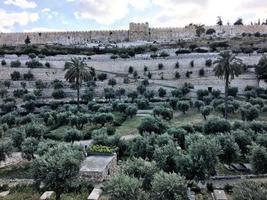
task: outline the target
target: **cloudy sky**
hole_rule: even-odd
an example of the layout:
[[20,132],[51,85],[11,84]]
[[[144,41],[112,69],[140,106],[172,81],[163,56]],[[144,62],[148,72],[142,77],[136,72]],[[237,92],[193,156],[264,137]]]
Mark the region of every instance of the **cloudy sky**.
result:
[[0,0],[0,32],[43,31],[86,30],[128,29],[129,22],[149,22],[151,27],[173,27],[184,26],[190,23],[203,23],[208,25],[212,25],[216,23],[216,17],[221,16],[225,24],[228,22],[233,23],[237,18],[242,17],[246,23],[260,19],[267,19],[267,0]]

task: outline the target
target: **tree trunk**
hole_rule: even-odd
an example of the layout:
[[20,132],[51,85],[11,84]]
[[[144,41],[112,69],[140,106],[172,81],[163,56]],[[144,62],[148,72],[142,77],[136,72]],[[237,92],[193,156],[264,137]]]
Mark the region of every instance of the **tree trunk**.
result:
[[225,85],[225,113],[224,116],[225,114],[225,119],[228,119],[228,96],[229,82],[229,76],[226,76],[226,78],[225,82],[226,80]]
[[80,87],[78,83],[77,88],[77,107],[79,111],[80,109]]
[[61,198],[61,194],[57,193],[56,194],[56,200],[60,200]]

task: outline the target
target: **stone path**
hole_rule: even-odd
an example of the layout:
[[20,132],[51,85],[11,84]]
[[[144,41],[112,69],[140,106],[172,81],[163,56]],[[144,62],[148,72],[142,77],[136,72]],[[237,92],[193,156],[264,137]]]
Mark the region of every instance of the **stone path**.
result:
[[22,154],[19,152],[14,152],[16,153],[12,153],[11,156],[7,157],[6,161],[2,162],[0,162],[0,169],[6,167],[10,166],[15,165],[17,164],[26,161],[22,158]]

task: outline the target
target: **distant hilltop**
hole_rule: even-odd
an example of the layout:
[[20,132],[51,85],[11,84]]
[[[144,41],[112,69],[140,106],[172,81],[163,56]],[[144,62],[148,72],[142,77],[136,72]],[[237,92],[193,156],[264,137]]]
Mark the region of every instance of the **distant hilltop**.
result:
[[[148,23],[129,23],[129,30],[88,31],[81,31],[77,32],[73,31],[67,32],[43,32],[21,33],[0,33],[0,45],[14,45],[25,44],[26,37],[31,44],[51,44],[74,45],[85,45],[90,43],[113,42],[124,42],[147,41],[153,42],[156,41],[158,42],[163,41],[176,41],[180,39],[192,38],[196,37],[196,30],[195,26],[189,26],[182,28],[151,28]],[[224,37],[230,37],[243,34],[241,33],[249,33],[253,34],[257,33],[266,34],[267,32],[267,25],[227,25],[221,26],[215,25],[217,26],[206,26],[202,28],[203,35],[212,34],[220,35]]]

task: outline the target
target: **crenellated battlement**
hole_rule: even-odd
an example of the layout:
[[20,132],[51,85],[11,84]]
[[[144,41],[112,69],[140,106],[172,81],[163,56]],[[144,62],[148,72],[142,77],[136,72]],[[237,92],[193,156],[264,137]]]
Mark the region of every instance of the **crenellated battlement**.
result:
[[[74,45],[78,45],[90,43],[95,42],[115,42],[138,41],[170,41],[182,39],[187,38],[194,38],[196,35],[194,26],[188,26],[183,28],[175,27],[160,28],[156,27],[152,27],[150,28],[148,23],[129,23],[129,30],[103,30],[81,31],[68,31],[66,32],[62,31],[54,32],[26,32],[18,33],[20,32],[10,33],[0,33],[0,45],[13,45],[24,44],[26,37],[29,36],[32,44],[51,44]],[[206,30],[211,28],[215,30],[217,35],[218,34],[224,35],[229,37],[239,35],[243,33],[254,33],[258,32],[263,33],[267,33],[267,25],[256,25],[234,26],[226,25],[228,26],[206,26],[205,28]]]

